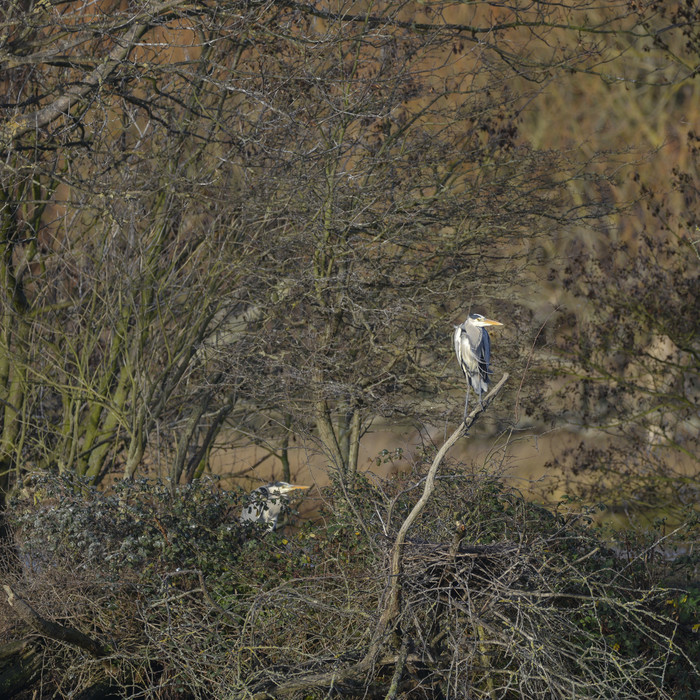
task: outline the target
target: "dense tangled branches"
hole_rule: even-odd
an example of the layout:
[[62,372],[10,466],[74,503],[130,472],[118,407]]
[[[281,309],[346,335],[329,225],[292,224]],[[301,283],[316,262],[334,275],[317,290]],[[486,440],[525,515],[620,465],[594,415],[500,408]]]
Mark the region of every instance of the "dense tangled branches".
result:
[[[372,667],[350,675],[342,670],[357,667],[370,642],[387,581],[386,556],[394,532],[415,501],[420,470],[404,478],[377,483],[360,478],[323,493],[322,525],[308,523],[287,537],[242,531],[237,519],[240,496],[199,483],[173,496],[167,488],[145,482],[122,486],[112,494],[91,493],[81,508],[66,483],[43,484],[35,503],[24,503],[15,528],[23,566],[10,582],[14,593],[31,604],[41,617],[82,631],[102,643],[107,656],[91,656],[84,649],[50,640],[35,648],[44,663],[35,678],[64,694],[109,688],[151,698],[305,696],[315,692],[325,696],[331,686],[357,697],[385,697],[392,687],[404,697],[540,698],[621,698],[682,697],[680,691],[698,687],[689,620],[694,599],[686,593],[651,585],[638,561],[623,561],[580,519],[557,516],[529,504],[489,476],[453,470],[438,479],[434,496],[405,548],[401,610],[397,625]],[[20,640],[29,633],[12,608],[2,607],[3,637]],[[338,685],[323,681],[336,668]]]

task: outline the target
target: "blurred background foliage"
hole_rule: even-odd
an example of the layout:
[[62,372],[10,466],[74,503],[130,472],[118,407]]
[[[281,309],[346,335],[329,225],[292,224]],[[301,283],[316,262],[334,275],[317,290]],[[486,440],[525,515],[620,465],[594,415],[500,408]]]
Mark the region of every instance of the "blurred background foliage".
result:
[[[69,471],[98,483],[141,471],[186,483],[210,469],[213,450],[235,475],[238,447],[265,450],[289,480],[292,443],[310,445],[333,471],[356,472],[361,439],[376,424],[420,431],[455,419],[461,385],[451,357],[450,325],[475,308],[504,321],[493,368],[517,374],[510,410],[486,424],[486,434],[566,428],[583,437],[573,459],[553,460],[566,491],[598,499],[596,465],[603,464],[608,495],[624,493],[628,510],[647,511],[655,506],[634,494],[644,489],[615,465],[635,462],[640,480],[658,472],[664,501],[690,502],[697,470],[698,400],[698,111],[695,95],[698,36],[693,3],[627,3],[604,9],[586,2],[522,4],[338,5],[203,3],[195,9],[176,3],[13,2],[2,13],[2,285],[0,494],[5,498],[26,472]],[[603,460],[589,453],[591,430],[603,435],[612,452]]]

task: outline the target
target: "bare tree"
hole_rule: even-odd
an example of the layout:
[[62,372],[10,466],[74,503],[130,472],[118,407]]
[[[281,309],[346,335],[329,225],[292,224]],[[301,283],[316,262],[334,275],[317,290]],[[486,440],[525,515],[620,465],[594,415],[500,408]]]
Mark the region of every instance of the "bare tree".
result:
[[[3,422],[0,460],[4,494],[16,470],[54,465],[99,479],[112,467],[132,476],[143,460],[172,462],[171,475],[189,478],[197,472],[226,420],[239,438],[283,444],[290,432],[312,432],[338,470],[356,469],[359,439],[374,415],[451,416],[452,405],[443,400],[455,376],[443,370],[449,351],[445,329],[470,306],[487,304],[514,309],[512,289],[534,248],[534,241],[555,228],[599,217],[609,211],[598,201],[572,202],[569,190],[583,165],[563,155],[531,148],[517,130],[523,111],[560,68],[585,71],[659,35],[651,7],[590,15],[588,2],[505,8],[494,15],[487,3],[458,11],[439,6],[411,10],[389,2],[368,8],[263,3],[242,8],[235,2],[189,4],[177,1],[94,7],[92,3],[8,2],[2,16],[3,117],[0,142],[2,153],[3,338],[0,359]],[[512,90],[516,77],[531,86]]]

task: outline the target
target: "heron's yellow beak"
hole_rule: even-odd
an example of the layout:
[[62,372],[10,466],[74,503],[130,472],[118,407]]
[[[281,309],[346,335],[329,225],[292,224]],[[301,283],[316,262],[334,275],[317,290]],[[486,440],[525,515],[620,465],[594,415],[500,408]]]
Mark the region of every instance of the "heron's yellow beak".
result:
[[503,324],[497,321],[485,318],[481,319],[482,322],[483,323],[487,325],[498,326],[503,326]]
[[302,490],[310,489],[311,487],[312,486],[300,485],[293,485],[287,490],[289,491]]

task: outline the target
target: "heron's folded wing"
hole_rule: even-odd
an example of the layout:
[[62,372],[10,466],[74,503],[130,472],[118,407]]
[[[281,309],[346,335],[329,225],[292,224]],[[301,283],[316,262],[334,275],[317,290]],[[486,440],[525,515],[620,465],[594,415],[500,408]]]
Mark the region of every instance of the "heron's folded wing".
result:
[[487,332],[483,331],[477,351],[477,355],[479,359],[479,369],[481,377],[485,382],[489,381],[491,372],[489,368],[490,362],[490,339]]

